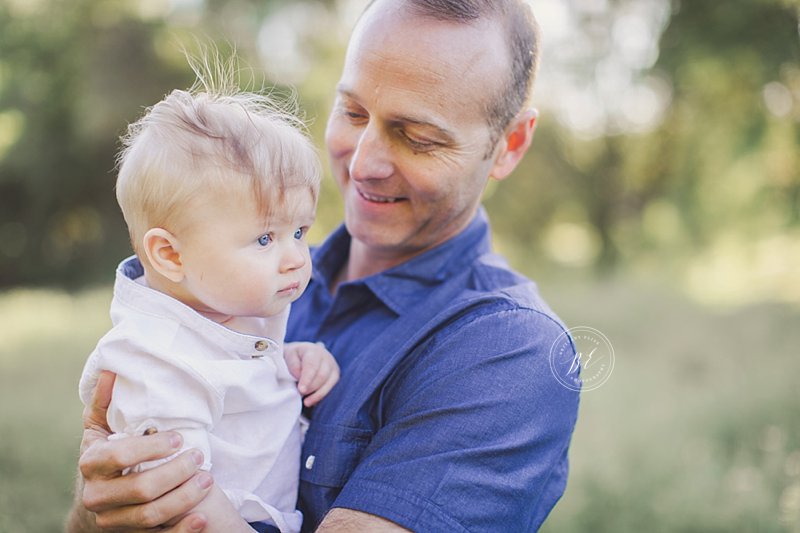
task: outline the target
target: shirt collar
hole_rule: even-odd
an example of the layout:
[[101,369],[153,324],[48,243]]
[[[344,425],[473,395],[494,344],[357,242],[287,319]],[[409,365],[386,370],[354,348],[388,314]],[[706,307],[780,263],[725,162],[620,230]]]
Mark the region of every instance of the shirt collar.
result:
[[[404,313],[428,295],[431,290],[467,267],[476,257],[490,252],[491,248],[488,219],[484,209],[481,206],[468,226],[458,234],[447,241],[395,267],[354,282],[366,285],[382,302],[399,315]],[[328,290],[346,259],[349,249],[351,237],[343,224],[314,252],[314,277]]]
[[281,331],[281,336],[272,338],[241,333],[227,328],[203,316],[193,309],[177,300],[138,281],[144,274],[144,270],[137,256],[131,256],[121,262],[117,269],[112,306],[112,322],[116,324],[117,320],[130,314],[126,309],[178,323],[218,346],[223,347],[225,353],[244,359],[258,359],[269,356],[280,366],[283,360],[282,337],[289,311],[275,317],[275,321],[284,321],[278,327]]

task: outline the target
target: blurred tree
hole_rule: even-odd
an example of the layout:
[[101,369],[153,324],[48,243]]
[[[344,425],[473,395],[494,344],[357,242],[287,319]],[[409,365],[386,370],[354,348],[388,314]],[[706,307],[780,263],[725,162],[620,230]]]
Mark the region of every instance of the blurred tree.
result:
[[[192,50],[199,41],[215,40],[224,53],[231,45],[248,64],[257,56],[257,39],[262,23],[278,6],[291,4],[286,0],[264,1],[249,0],[184,3],[99,0],[0,0],[0,287],[17,284],[51,284],[73,285],[112,278],[114,265],[131,250],[113,192],[115,178],[114,159],[119,137],[131,121],[173,89],[189,87],[193,79],[180,47]],[[253,78],[257,84],[262,76],[255,70]]]
[[[609,273],[621,267],[685,270],[721,245],[786,237],[800,255],[800,202],[800,55],[797,0],[731,0],[716,3],[661,0],[609,0],[601,10],[592,2],[555,2],[576,21],[544,62],[563,64],[575,75],[561,79],[554,94],[536,97],[543,110],[532,150],[510,181],[487,190],[486,201],[502,249],[521,265],[533,261]],[[130,250],[113,194],[115,142],[127,123],[173,88],[189,86],[192,78],[180,51],[181,42],[191,48],[195,37],[233,45],[246,62],[264,69],[273,80],[296,86],[318,146],[322,147],[325,122],[357,3],[338,0],[270,1],[0,0],[0,286],[24,283],[80,283],[111,278],[113,265]],[[315,240],[340,220],[341,208],[333,183],[325,180]],[[596,92],[591,104],[576,105],[566,94],[572,87]]]
[[694,2],[676,2],[672,21],[661,40],[661,55],[656,68],[666,71],[672,80],[674,99],[671,111],[656,136],[673,140],[662,156],[670,161],[670,195],[680,208],[687,233],[695,244],[705,245],[723,232],[734,230],[752,237],[798,223],[800,176],[800,42],[798,34],[798,2],[783,0],[738,0],[705,5]]
[[[600,273],[636,263],[662,268],[691,262],[697,252],[735,234],[739,240],[766,238],[798,225],[800,206],[800,42],[798,38],[798,2],[790,0],[731,0],[724,2],[672,2],[668,23],[660,41],[660,53],[654,67],[633,74],[639,79],[657,85],[670,100],[662,119],[654,127],[639,131],[618,127],[611,116],[600,133],[579,135],[550,118],[546,107],[531,153],[518,171],[519,176],[493,191],[487,202],[494,209],[496,230],[533,257],[559,254],[558,247],[583,246],[584,253],[566,254],[561,264],[580,266],[590,262]],[[594,32],[594,51],[586,54],[588,60],[601,62],[608,44],[621,33],[611,24],[636,2],[616,0],[605,10],[587,10],[580,23],[581,31]],[[578,67],[589,84],[603,85],[606,70],[582,64]],[[565,232],[555,231],[564,221],[582,230],[570,240]]]
[[116,140],[126,124],[140,112],[144,104],[155,103],[170,87],[187,85],[186,72],[167,61],[155,46],[155,39],[165,28],[164,20],[145,20],[137,11],[110,0],[56,0],[45,2],[0,2],[0,286],[15,283],[74,283],[109,278],[108,267],[130,250],[113,193]]

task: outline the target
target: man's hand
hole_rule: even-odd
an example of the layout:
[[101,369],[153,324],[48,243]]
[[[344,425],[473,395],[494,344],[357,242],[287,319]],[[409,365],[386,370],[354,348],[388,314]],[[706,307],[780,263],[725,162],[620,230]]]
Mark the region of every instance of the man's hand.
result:
[[69,520],[68,531],[72,533],[110,529],[121,531],[140,531],[170,523],[176,524],[169,530],[175,533],[201,531],[207,523],[206,517],[199,513],[186,514],[205,498],[214,482],[209,473],[198,470],[203,461],[202,453],[197,450],[189,450],[169,462],[147,471],[123,476],[122,471],[143,462],[168,457],[181,448],[182,440],[178,433],[169,432],[109,441],[108,437],[111,433],[106,421],[106,414],[111,397],[115,375],[104,371],[100,377],[91,402],[85,409],[83,415],[84,428],[79,463],[80,477],[76,491],[76,498]]
[[339,367],[333,356],[322,343],[297,342],[284,345],[284,357],[288,368],[293,377],[298,378],[298,391],[305,396],[303,405],[310,407],[316,404],[331,390],[338,380],[340,375]]

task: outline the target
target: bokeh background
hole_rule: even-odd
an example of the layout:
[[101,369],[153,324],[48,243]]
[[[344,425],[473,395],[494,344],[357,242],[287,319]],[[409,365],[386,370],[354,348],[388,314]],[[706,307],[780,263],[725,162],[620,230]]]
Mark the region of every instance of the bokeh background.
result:
[[[520,270],[538,281],[546,298],[570,326],[590,326],[603,332],[615,347],[616,366],[606,385],[584,394],[571,454],[572,469],[568,489],[543,531],[800,532],[800,39],[797,0],[530,0],[543,29],[543,61],[534,97],[541,115],[532,150],[510,180],[487,188],[485,202],[494,226],[496,247]],[[347,37],[365,0],[0,0],[0,533],[59,531],[69,503],[81,430],[77,383],[84,359],[110,324],[107,314],[114,267],[131,249],[114,197],[114,155],[125,126],[172,89],[189,87],[193,78],[180,48],[213,41],[225,53],[234,47],[257,79],[297,92],[319,147]],[[341,220],[341,205],[331,179],[326,180],[312,241],[318,241]]]

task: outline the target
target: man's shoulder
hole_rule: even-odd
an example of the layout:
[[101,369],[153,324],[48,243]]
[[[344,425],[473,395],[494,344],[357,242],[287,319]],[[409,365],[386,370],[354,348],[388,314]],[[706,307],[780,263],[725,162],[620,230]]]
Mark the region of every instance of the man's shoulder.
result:
[[525,320],[534,321],[550,321],[561,328],[565,326],[541,295],[537,284],[532,280],[511,268],[503,257],[495,254],[485,254],[476,259],[470,270],[466,288],[462,295],[465,300],[478,299],[484,302],[484,306],[475,306],[474,313],[479,314],[487,314],[500,310],[512,310]]

